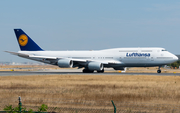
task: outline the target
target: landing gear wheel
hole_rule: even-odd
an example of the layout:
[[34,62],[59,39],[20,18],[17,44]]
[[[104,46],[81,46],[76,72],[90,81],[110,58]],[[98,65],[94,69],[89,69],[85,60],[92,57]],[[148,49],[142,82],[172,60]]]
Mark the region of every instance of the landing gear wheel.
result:
[[83,69],[83,73],[93,73],[95,71],[93,70]]
[[104,69],[100,71],[97,71],[97,73],[104,73]]
[[160,65],[157,71],[157,73],[161,73],[161,69],[160,71],[161,66]]
[[161,73],[161,70],[157,70],[157,73]]

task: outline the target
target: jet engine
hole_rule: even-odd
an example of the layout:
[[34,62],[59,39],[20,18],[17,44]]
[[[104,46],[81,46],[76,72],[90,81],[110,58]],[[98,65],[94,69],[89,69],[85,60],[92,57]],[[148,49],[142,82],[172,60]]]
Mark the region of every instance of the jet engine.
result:
[[103,64],[99,62],[91,62],[89,63],[88,64],[88,68],[89,70],[93,70],[102,71],[104,68]]
[[58,60],[58,63],[57,63],[59,67],[64,68],[65,68],[73,67],[73,61],[69,59],[62,59]]

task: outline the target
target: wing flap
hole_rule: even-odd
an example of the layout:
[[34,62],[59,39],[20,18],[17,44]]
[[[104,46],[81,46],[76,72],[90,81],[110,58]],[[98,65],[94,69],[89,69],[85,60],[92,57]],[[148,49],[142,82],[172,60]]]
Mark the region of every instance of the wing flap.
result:
[[48,60],[48,59],[53,60],[59,59],[57,57],[53,57],[43,56],[39,56],[29,55],[30,58],[40,58]]

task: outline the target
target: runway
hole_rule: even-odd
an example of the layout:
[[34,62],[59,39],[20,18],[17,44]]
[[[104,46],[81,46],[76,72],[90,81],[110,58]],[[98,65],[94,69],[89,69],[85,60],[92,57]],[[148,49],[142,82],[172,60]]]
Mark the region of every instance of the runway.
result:
[[94,72],[96,73],[89,73],[75,72],[77,71],[73,72],[72,71],[70,72],[63,72],[61,71],[62,72],[47,71],[49,72],[45,71],[0,71],[0,76],[18,76],[33,75],[115,75],[119,76],[124,75],[147,75],[162,76],[180,76],[180,73],[159,73],[161,74],[157,73],[124,73],[112,72],[98,73]]

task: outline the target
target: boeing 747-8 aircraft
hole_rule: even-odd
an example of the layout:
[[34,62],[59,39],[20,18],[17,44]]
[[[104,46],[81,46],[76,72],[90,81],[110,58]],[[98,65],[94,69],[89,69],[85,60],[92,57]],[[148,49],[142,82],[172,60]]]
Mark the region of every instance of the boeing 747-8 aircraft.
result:
[[64,68],[73,67],[84,68],[83,71],[85,73],[91,73],[95,71],[99,73],[103,73],[104,72],[104,68],[113,68],[116,70],[124,70],[125,67],[146,67],[159,66],[157,73],[161,73],[160,67],[167,64],[174,62],[178,60],[177,56],[169,52],[163,48],[159,48],[155,47],[151,48],[150,47],[144,48],[123,48],[107,49],[95,51],[46,51],[39,47],[23,30],[19,29],[14,29],[21,51],[16,52],[12,52],[6,51],[7,52],[17,56],[29,59],[46,63],[59,66],[59,67]]

